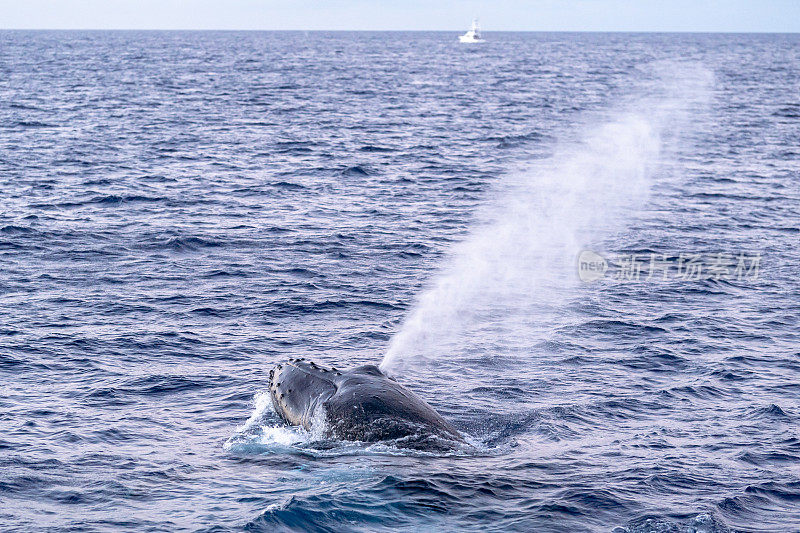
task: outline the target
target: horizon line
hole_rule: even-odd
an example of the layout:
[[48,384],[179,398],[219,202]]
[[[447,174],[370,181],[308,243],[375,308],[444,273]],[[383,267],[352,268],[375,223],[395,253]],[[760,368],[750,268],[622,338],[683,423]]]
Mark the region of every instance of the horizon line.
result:
[[[459,29],[322,29],[263,29],[241,28],[124,28],[63,28],[53,27],[47,28],[31,27],[27,28],[21,27],[6,28],[0,26],[0,31],[173,31],[187,32],[191,31],[226,32],[326,32],[353,33],[381,33],[404,32],[453,33],[464,32],[463,28]],[[482,30],[483,34],[500,33],[601,33],[640,34],[754,34],[797,35],[800,31],[752,30],[634,30],[572,30],[568,29],[550,30],[512,30],[504,29],[502,30]]]

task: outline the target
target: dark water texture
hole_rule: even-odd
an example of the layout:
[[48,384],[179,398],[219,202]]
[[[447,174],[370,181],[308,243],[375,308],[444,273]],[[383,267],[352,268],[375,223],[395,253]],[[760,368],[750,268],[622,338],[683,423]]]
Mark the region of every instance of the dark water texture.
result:
[[[489,34],[481,47],[459,46],[453,34],[435,33],[0,32],[0,529],[7,531],[602,531],[649,532],[800,531],[800,268],[800,37],[778,35]],[[562,320],[541,343],[507,329],[400,377],[476,443],[477,454],[430,455],[352,445],[325,447],[293,442],[272,412],[252,407],[274,364],[298,354],[338,368],[380,361],[394,333],[453,245],[464,238],[490,187],[515,165],[544,157],[588,115],[616,107],[659,61],[694,61],[713,73],[707,119],[687,123],[688,147],[677,152],[678,186],[654,187],[649,206],[611,245],[620,250],[761,252],[761,273],[758,281],[586,285],[583,297],[562,301]]]

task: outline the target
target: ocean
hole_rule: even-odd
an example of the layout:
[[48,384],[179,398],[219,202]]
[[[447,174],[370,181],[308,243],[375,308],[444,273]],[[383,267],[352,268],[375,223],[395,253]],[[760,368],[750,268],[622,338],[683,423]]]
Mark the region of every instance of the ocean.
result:
[[[0,47],[0,529],[11,532],[46,531],[405,531],[670,532],[800,531],[800,36],[772,34],[646,34],[486,33],[486,44],[463,45],[449,32],[277,32],[1,31]],[[282,424],[266,395],[270,369],[293,356],[340,368],[374,363],[436,408],[472,445],[452,452],[408,450],[384,443],[337,442]]]

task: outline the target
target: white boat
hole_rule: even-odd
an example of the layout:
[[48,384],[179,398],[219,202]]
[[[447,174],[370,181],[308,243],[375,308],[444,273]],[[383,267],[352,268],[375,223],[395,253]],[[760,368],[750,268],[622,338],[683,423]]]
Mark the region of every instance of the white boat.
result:
[[474,19],[471,26],[470,30],[463,35],[459,36],[459,41],[462,43],[480,43],[485,42],[482,38],[478,24],[478,20]]

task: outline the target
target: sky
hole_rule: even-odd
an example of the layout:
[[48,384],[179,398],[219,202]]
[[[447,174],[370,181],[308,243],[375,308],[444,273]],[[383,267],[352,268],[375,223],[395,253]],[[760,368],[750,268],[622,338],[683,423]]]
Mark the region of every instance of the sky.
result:
[[684,31],[707,32],[800,32],[800,0],[439,0],[337,0],[321,1],[299,0],[0,0],[0,29],[226,29],[261,30],[465,30],[476,15],[484,32],[499,31]]

